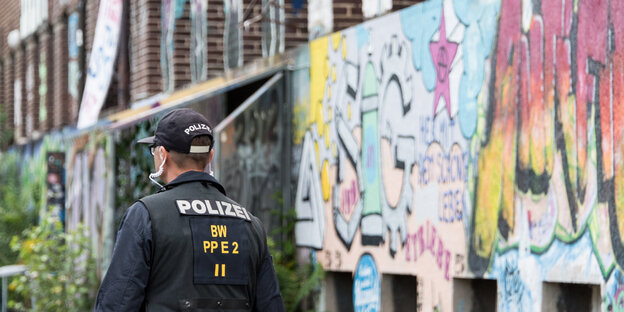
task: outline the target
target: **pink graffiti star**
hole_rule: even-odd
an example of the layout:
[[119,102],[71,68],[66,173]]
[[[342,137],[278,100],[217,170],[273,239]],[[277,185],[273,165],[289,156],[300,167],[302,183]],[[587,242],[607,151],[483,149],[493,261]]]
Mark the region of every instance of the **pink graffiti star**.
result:
[[433,113],[435,117],[440,97],[442,96],[445,98],[446,108],[450,118],[451,118],[450,93],[449,82],[448,77],[451,65],[457,51],[458,43],[447,41],[444,13],[444,8],[442,10],[439,34],[439,41],[435,42],[430,42],[430,52],[433,59],[434,66],[436,67],[437,80],[435,90],[435,96]]

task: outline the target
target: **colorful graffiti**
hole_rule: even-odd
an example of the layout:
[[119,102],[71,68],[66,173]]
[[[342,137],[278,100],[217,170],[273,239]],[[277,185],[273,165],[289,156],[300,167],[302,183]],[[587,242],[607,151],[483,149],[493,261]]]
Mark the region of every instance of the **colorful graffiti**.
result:
[[276,1],[272,0],[262,0],[262,7],[266,9],[266,13],[267,18],[263,18],[262,29],[262,53],[263,57],[268,57],[284,53],[285,45],[285,19],[284,0],[280,0]]
[[311,40],[316,39],[329,33],[333,30],[333,0],[310,0],[308,3],[308,35]]
[[65,224],[65,176],[65,154],[62,152],[47,152],[47,164],[46,187],[47,187],[46,198],[47,211],[55,218],[61,221],[62,224]]
[[20,160],[18,177],[6,178],[7,183],[14,179],[19,180],[20,190],[14,190],[21,198],[12,198],[2,194],[2,201],[12,205],[18,200],[24,206],[20,209],[37,212],[40,221],[51,217],[58,218],[64,222],[66,231],[76,229],[79,223],[86,225],[89,230],[88,235],[91,239],[94,253],[98,261],[98,276],[102,278],[102,270],[107,267],[113,247],[113,206],[111,186],[114,181],[111,173],[112,163],[112,137],[99,131],[80,135],[64,133],[54,133],[46,135],[43,139],[17,148],[1,156],[4,162],[18,154]]
[[[616,71],[621,62],[615,47],[616,41],[623,36],[619,18],[607,12],[619,12],[624,6],[614,3],[584,1],[575,10],[572,1],[563,1],[555,5],[544,2],[540,5],[503,2],[501,6],[496,54],[492,62],[493,77],[488,96],[494,101],[487,106],[486,130],[482,136],[478,164],[478,177],[475,181],[473,232],[469,250],[469,267],[477,274],[484,273],[495,249],[519,240],[518,219],[523,213],[528,217],[531,249],[537,252],[547,250],[554,238],[570,242],[589,230],[595,245],[595,255],[600,263],[603,276],[608,278],[616,262],[620,265],[624,262],[620,212],[618,201],[618,148],[614,145],[618,138],[619,119],[614,116],[619,110],[619,87]],[[499,170],[491,170],[492,163],[505,163]],[[529,9],[532,14],[524,14]]]
[[69,96],[71,119],[75,118],[74,114],[78,113],[79,85],[82,74],[79,63],[79,57],[80,49],[82,46],[81,30],[79,28],[79,14],[76,11],[68,16],[67,20],[68,50],[68,65],[67,63],[68,81],[67,89]]
[[242,0],[223,0],[224,5],[225,23],[225,30],[223,34],[223,55],[224,69],[227,70],[242,66],[243,62],[243,35],[241,26],[243,22],[243,4]]
[[[622,283],[614,281],[624,264],[623,174],[620,119],[624,59],[620,42],[624,37],[624,3],[603,1],[499,1],[431,0],[309,43],[309,101],[299,99],[294,110],[299,169],[295,202],[299,220],[296,227],[298,245],[320,250],[318,259],[328,270],[354,270],[358,257],[367,252],[373,256],[381,271],[419,276],[419,305],[424,309],[452,310],[450,300],[440,300],[442,292],[452,292],[452,277],[497,279],[500,310],[540,310],[542,281],[614,285],[602,303],[614,306]],[[578,268],[578,276],[563,272],[571,267]],[[339,265],[332,259],[339,253]]]
[[191,10],[190,14],[191,18],[191,45],[190,49],[191,55],[190,59],[191,73],[191,82],[196,83],[207,79],[207,46],[206,41],[208,25],[207,12],[207,0],[191,0]]
[[256,216],[262,220],[267,229],[273,229],[280,226],[280,221],[275,213],[280,207],[279,199],[282,194],[284,149],[282,125],[283,121],[282,112],[279,108],[279,104],[283,102],[283,96],[281,91],[283,87],[283,79],[274,86],[270,88],[244,111],[228,124],[221,124],[215,128],[220,129],[218,141],[215,150],[218,154],[216,158],[217,177],[227,191],[228,195],[244,206]]
[[47,71],[46,54],[47,53],[43,52],[39,55],[40,61],[38,67],[39,85],[38,92],[40,100],[38,106],[38,123],[43,124],[48,119],[47,110],[48,103],[47,96],[48,90],[47,85],[48,75]]
[[176,6],[177,0],[162,0],[161,17],[161,38],[160,42],[161,62],[161,69],[163,80],[163,91],[166,93],[174,90],[174,72],[173,63],[174,43],[173,38],[175,26],[175,22]]
[[112,137],[102,133],[90,133],[75,138],[69,143],[66,153],[67,160],[66,221],[66,228],[73,231],[79,223],[86,225],[89,231],[97,261],[99,278],[103,274],[102,269],[108,267],[112,251],[113,225],[113,202],[112,193],[109,189],[115,179],[111,173],[112,163]]

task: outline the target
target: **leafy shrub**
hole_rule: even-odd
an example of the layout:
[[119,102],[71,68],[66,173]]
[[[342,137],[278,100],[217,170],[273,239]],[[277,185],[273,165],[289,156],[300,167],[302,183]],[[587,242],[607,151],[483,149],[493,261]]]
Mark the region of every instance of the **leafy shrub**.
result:
[[271,237],[267,238],[270,252],[273,257],[274,265],[284,303],[287,311],[303,311],[307,309],[314,310],[314,298],[320,286],[325,273],[319,263],[298,263],[296,256],[296,248],[294,231],[296,219],[296,212],[294,208],[284,213],[280,211],[276,212],[280,219],[281,226],[272,231],[272,237],[280,237],[280,242],[276,243]]
[[[0,149],[4,149],[8,147],[9,146],[13,139],[13,134],[14,134],[13,130],[9,129],[11,127],[0,127]],[[8,115],[6,111],[6,107],[0,105],[0,125],[4,125],[8,123],[9,122],[8,118]]]
[[95,260],[91,251],[91,243],[85,226],[81,224],[73,231],[69,233],[64,232],[62,224],[57,220],[48,220],[38,225],[25,230],[21,239],[14,235],[10,246],[14,251],[19,252],[19,262],[27,266],[27,274],[13,279],[9,288],[19,294],[20,298],[9,301],[9,307],[23,311],[87,311],[92,309],[98,285]]
[[8,152],[0,155],[0,177],[2,177],[2,183],[0,183],[0,266],[16,264],[18,253],[10,248],[10,244],[11,238],[15,235],[19,235],[24,230],[36,222],[37,214],[37,209],[33,208],[40,204],[33,194],[40,194],[41,182],[37,179],[31,178],[28,184],[23,177],[24,173],[20,168],[20,163],[22,159],[20,152]]

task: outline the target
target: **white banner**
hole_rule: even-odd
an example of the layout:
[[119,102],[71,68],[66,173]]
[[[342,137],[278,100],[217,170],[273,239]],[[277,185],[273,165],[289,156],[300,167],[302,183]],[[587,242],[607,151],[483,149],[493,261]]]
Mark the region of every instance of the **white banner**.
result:
[[96,123],[102,106],[104,103],[113,73],[119,38],[123,5],[122,0],[101,0],[100,5],[94,39],[87,74],[84,91],[80,108],[77,127],[80,129],[88,127]]

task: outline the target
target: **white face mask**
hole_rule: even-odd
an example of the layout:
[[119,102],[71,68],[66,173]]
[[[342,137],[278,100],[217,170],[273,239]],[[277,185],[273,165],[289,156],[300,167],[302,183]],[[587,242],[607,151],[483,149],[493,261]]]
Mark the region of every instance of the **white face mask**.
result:
[[[165,157],[159,167],[158,171],[149,175],[149,179],[152,180],[150,181],[161,188],[165,187],[164,186],[157,182],[156,179],[157,178],[161,176],[163,172],[165,161],[166,163],[167,158]],[[159,150],[161,158],[162,158],[162,151]]]
[[212,166],[210,162],[208,165],[208,174],[209,174],[214,177],[214,171],[212,170]]

